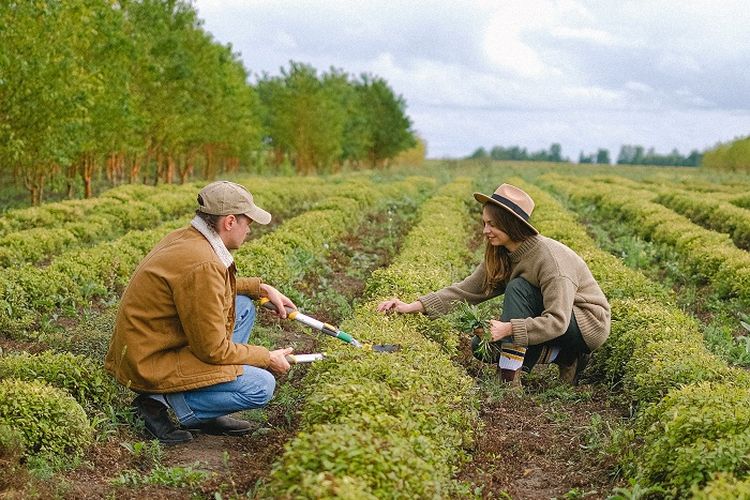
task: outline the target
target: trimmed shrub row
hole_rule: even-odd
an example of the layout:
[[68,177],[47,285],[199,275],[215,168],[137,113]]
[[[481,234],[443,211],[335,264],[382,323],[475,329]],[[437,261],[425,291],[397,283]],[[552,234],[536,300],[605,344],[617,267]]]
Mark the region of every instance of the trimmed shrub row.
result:
[[[12,336],[24,335],[40,327],[45,318],[51,315],[70,315],[75,313],[79,307],[86,307],[92,299],[108,297],[124,286],[137,265],[159,240],[169,232],[186,224],[187,220],[174,220],[149,230],[141,231],[132,231],[115,240],[99,244],[90,248],[65,252],[43,270],[28,264],[7,270],[0,275],[0,330]],[[307,184],[299,183],[289,185],[288,180],[282,179],[264,189],[262,205],[273,213],[288,214],[305,204],[340,190],[346,190],[350,184],[345,181],[331,182],[317,189],[311,189]],[[259,205],[262,199],[258,195]]]
[[107,376],[100,364],[84,356],[67,353],[56,353],[48,350],[38,354],[30,354],[25,352],[0,355],[0,379],[13,378],[27,381],[40,380],[64,390],[69,394],[85,409],[87,414],[103,413],[103,409],[110,405],[116,396],[116,388],[111,377]]
[[702,198],[697,195],[675,192],[661,194],[656,198],[657,202],[685,216],[695,223],[707,228],[720,232],[729,234],[736,246],[745,250],[750,249],[750,211],[727,202],[719,200]]
[[350,181],[336,190],[340,195],[329,197],[313,205],[310,210],[284,223],[282,228],[243,246],[234,253],[239,275],[259,276],[269,283],[275,285],[292,284],[306,273],[310,264],[327,254],[329,243],[359,224],[368,211],[389,200],[410,197],[418,199],[424,197],[428,191],[434,188],[434,180],[423,177],[413,177],[401,181],[376,185],[363,179]]
[[722,297],[738,297],[742,303],[750,305],[750,254],[736,247],[727,235],[705,229],[691,222],[686,218],[661,205],[647,200],[654,193],[625,189],[612,185],[597,184],[584,179],[566,180],[558,176],[546,175],[542,177],[558,186],[566,195],[579,201],[596,204],[598,210],[615,218],[623,218],[639,236],[673,247],[679,254],[683,262],[694,272],[709,280]]
[[[0,380],[0,427],[8,427],[12,432],[0,432],[0,436],[4,439],[19,438],[26,454],[64,456],[79,456],[91,441],[92,429],[82,407],[64,390],[51,386],[40,380],[26,381],[11,378]],[[0,447],[8,447],[11,443],[0,443]]]
[[[85,210],[62,212],[50,209],[45,213],[49,216],[35,221],[45,223],[40,227],[26,228],[8,233],[0,237],[0,268],[27,263],[36,264],[69,250],[116,238],[130,231],[147,229],[191,214],[196,209],[196,195],[204,183],[192,183],[183,185],[163,185],[158,187],[133,185],[108,191],[98,198],[85,200]],[[258,203],[267,198],[285,197],[292,203],[294,199],[285,195],[287,191],[294,193],[300,188],[289,185],[294,182],[298,186],[302,183],[285,178],[273,180],[251,177],[239,181],[258,194],[257,199]],[[325,186],[321,178],[311,178],[303,183],[312,192]],[[53,215],[59,215],[62,220],[55,221]],[[35,212],[39,207],[22,210]],[[66,219],[75,214],[80,215],[72,220]],[[77,209],[84,203],[77,200]],[[65,202],[53,205],[65,206]],[[35,220],[29,220],[32,226]]]
[[274,467],[264,491],[276,498],[435,498],[460,496],[458,486],[452,479],[457,466],[467,457],[465,451],[472,443],[472,430],[478,421],[475,383],[444,354],[445,347],[430,340],[421,333],[436,324],[419,315],[385,316],[374,311],[378,300],[397,293],[406,300],[449,283],[466,270],[468,235],[460,229],[470,227],[465,202],[471,184],[461,179],[447,186],[420,208],[420,222],[408,235],[399,256],[390,269],[374,274],[368,290],[371,300],[357,308],[353,317],[341,326],[360,340],[376,343],[399,343],[402,351],[388,355],[359,350],[330,339],[326,341],[327,359],[312,366],[305,379],[306,399],[299,435],[286,446],[284,455]]
[[[605,292],[612,300],[613,327],[610,338],[594,356],[595,367],[607,374],[613,383],[621,383],[625,395],[640,408],[633,429],[638,447],[624,460],[629,475],[645,485],[665,487],[667,497],[684,497],[692,492],[701,495],[700,490],[718,472],[733,474],[742,481],[748,475],[747,419],[749,376],[746,371],[730,367],[704,349],[697,323],[677,309],[666,292],[655,290],[640,273],[627,269],[616,259],[599,250],[581,227],[546,193],[529,186],[529,193],[538,201],[534,220],[542,232],[564,242],[581,253],[590,265]],[[553,189],[577,197],[583,182],[577,178],[575,183],[547,175],[546,179]],[[560,219],[568,219],[568,225],[560,224]],[[709,488],[724,488],[717,484]]]

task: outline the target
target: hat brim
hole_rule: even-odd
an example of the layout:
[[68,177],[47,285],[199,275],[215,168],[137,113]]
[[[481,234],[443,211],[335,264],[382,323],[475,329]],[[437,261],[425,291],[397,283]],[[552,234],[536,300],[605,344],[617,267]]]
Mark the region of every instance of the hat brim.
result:
[[259,224],[265,225],[269,224],[272,218],[271,214],[257,206],[256,206],[250,211],[243,214]]
[[510,208],[502,203],[484,194],[477,192],[476,191],[473,195],[476,200],[483,204],[487,203],[491,203],[504,209],[526,225],[532,230],[533,230],[535,234],[539,234],[539,231],[532,225],[521,217],[514,211]]

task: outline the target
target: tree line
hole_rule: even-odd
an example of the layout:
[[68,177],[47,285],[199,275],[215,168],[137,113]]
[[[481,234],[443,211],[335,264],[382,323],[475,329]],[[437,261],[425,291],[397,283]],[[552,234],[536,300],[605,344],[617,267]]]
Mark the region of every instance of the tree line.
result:
[[[697,166],[701,165],[702,154],[695,150],[686,156],[681,155],[676,148],[668,154],[659,154],[652,148],[646,149],[639,145],[622,145],[615,163],[625,165],[687,166]],[[515,146],[506,147],[494,146],[488,151],[483,147],[478,148],[466,159],[475,159],[517,161],[570,162],[570,159],[562,155],[562,149],[559,143],[553,143],[548,150],[544,149],[529,153],[526,148]],[[607,165],[612,163],[609,150],[605,148],[598,148],[596,153],[587,154],[581,151],[578,160],[578,164],[603,164]]]
[[703,156],[703,163],[706,167],[711,169],[738,172],[750,172],[750,136],[742,138],[736,139],[727,143],[719,144],[711,150],[705,152]]
[[0,178],[13,179],[27,189],[33,204],[41,203],[46,188],[92,196],[92,179],[104,176],[111,185],[127,182],[182,182],[195,175],[207,178],[250,164],[266,168],[288,167],[304,174],[339,168],[345,164],[363,167],[377,167],[418,144],[404,102],[382,78],[367,74],[354,77],[336,68],[320,74],[309,65],[293,62],[277,76],[263,75],[252,85],[249,73],[229,44],[221,45],[204,28],[189,0],[37,0],[7,0],[0,5]]
[[529,153],[526,148],[522,148],[518,146],[503,147],[501,146],[494,146],[488,151],[483,147],[479,147],[470,155],[466,158],[477,160],[486,159],[506,161],[536,161],[559,162],[569,162],[569,159],[562,157],[562,149],[559,143],[553,143],[548,150],[543,149],[538,151]]

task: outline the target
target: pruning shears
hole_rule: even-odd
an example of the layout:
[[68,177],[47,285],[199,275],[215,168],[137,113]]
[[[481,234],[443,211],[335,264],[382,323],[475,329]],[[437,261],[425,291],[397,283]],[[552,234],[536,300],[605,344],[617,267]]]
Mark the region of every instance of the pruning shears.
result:
[[[400,350],[401,346],[397,344],[382,344],[374,345],[364,344],[360,342],[351,335],[331,324],[322,322],[288,306],[286,306],[287,318],[293,320],[320,331],[327,335],[331,336],[355,347],[360,348],[370,347],[373,352],[395,352]],[[269,311],[278,312],[276,307],[268,298],[264,297],[260,299],[260,305]],[[297,362],[306,362],[324,358],[321,353],[318,358],[312,359],[303,358],[306,361],[297,360]],[[293,355],[298,358],[305,355]]]

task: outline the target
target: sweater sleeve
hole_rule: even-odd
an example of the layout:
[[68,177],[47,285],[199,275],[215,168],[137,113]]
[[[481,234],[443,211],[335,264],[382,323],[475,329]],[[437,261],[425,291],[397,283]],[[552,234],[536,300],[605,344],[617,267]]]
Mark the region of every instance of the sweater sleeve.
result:
[[495,290],[488,294],[484,289],[484,281],[486,272],[484,263],[481,263],[469,276],[462,281],[451,285],[440,290],[426,294],[418,299],[424,306],[425,312],[428,316],[433,317],[439,316],[447,313],[454,307],[456,303],[464,301],[474,305],[502,294],[504,290]]
[[219,365],[244,364],[266,368],[270,361],[269,351],[265,347],[234,343],[231,339],[232,332],[227,332],[226,319],[223,314],[226,284],[223,272],[216,263],[204,263],[185,275],[174,290],[174,299],[182,327],[187,337],[190,349],[197,358],[206,363]]
[[543,298],[544,309],[539,317],[511,319],[513,342],[522,346],[537,345],[563,335],[570,323],[577,286],[568,276],[559,276],[540,285]]

